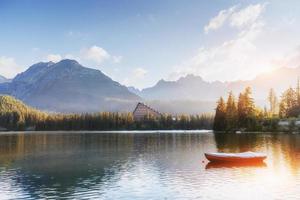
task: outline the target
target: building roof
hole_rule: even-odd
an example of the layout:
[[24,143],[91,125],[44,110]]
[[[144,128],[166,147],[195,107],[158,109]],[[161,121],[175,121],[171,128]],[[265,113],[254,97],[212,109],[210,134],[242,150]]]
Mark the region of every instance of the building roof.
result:
[[139,102],[136,106],[133,112],[133,115],[135,113],[140,106],[142,106],[155,113],[158,115],[163,115],[161,113],[148,106],[143,103]]

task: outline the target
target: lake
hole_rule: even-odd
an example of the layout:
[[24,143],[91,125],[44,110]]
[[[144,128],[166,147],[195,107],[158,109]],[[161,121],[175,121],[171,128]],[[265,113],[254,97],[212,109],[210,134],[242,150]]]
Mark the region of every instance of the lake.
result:
[[[294,199],[300,197],[300,135],[263,133],[251,134],[214,134],[210,132],[195,132],[175,132],[158,133],[152,132],[101,132],[71,132],[1,133],[0,138],[0,199],[91,199],[206,199]],[[252,151],[265,152],[268,156],[266,163],[255,165],[217,165],[209,163],[205,158],[203,152],[233,152]]]

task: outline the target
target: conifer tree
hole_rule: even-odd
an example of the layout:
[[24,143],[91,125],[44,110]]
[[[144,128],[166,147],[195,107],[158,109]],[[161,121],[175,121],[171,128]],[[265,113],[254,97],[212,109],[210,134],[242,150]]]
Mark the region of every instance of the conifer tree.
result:
[[243,95],[244,97],[245,102],[245,106],[246,112],[248,116],[251,116],[255,114],[255,106],[253,98],[251,97],[252,93],[252,92],[250,87],[246,87],[246,88]]
[[245,125],[244,119],[246,118],[245,105],[245,99],[243,93],[241,93],[239,94],[238,103],[238,122],[239,127],[243,127],[244,123]]
[[244,92],[239,95],[238,104],[238,124],[240,128],[250,128],[255,125],[255,110],[256,110],[253,98],[251,96],[252,92],[250,87],[246,87],[244,91]]
[[269,92],[268,98],[270,110],[270,114],[271,116],[275,115],[277,111],[277,107],[278,101],[276,95],[276,94],[273,88],[271,88]]
[[298,76],[297,83],[296,91],[297,101],[297,105],[299,108],[300,104],[300,85],[299,78]]
[[236,105],[235,98],[232,92],[229,92],[229,93],[226,105],[226,130],[231,131],[236,129],[237,127],[238,117],[237,113],[237,109]]
[[223,98],[221,96],[217,103],[217,106],[215,114],[214,121],[213,129],[218,131],[222,131],[226,130],[226,106]]
[[281,98],[280,107],[280,116],[283,117],[297,117],[299,113],[298,114],[297,107],[297,95],[295,91],[291,86],[290,88],[286,90],[283,94]]
[[282,118],[286,118],[287,116],[287,109],[286,102],[282,99],[279,105],[279,117]]

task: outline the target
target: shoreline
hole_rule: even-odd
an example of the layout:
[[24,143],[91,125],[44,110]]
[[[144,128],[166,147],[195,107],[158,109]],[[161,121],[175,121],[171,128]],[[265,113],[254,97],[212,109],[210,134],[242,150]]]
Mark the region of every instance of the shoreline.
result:
[[100,133],[98,134],[105,133],[125,133],[123,134],[130,133],[136,134],[143,133],[158,133],[156,134],[165,133],[214,133],[214,131],[212,130],[206,130],[202,129],[200,130],[107,130],[109,131],[103,130],[63,130],[37,131],[0,131],[0,135],[9,134],[17,134],[24,133],[28,134],[41,133],[83,133]]
[[75,133],[73,134],[80,133],[97,133],[101,134],[110,133],[131,134],[169,134],[167,133],[172,134],[177,133],[181,134],[188,133],[186,134],[193,133],[197,133],[201,134],[205,133],[220,134],[237,134],[235,135],[244,134],[262,134],[260,133],[267,134],[300,134],[300,131],[250,131],[234,132],[218,131],[203,129],[197,129],[195,130],[52,130],[46,131],[48,130],[38,131],[0,131],[0,135],[19,134],[47,134],[49,133],[56,134]]
[[234,131],[230,132],[226,131],[212,131],[217,134],[219,133],[220,134],[255,134],[264,133],[275,134],[279,133],[284,134],[282,133],[287,134],[300,134],[300,131],[285,131],[279,130],[281,131],[242,131],[238,132]]

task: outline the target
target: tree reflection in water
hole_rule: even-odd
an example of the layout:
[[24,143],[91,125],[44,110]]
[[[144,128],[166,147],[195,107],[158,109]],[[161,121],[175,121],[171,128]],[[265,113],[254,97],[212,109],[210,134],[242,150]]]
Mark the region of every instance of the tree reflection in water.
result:
[[[105,133],[85,132],[68,133],[64,132],[40,133],[12,133],[0,135],[0,183],[3,187],[1,192],[19,198],[84,198],[91,197],[121,198],[130,199],[143,197],[156,198],[174,197],[199,198],[199,193],[205,197],[213,197],[212,186],[217,187],[229,198],[237,183],[240,190],[260,190],[260,184],[265,184],[264,192],[267,198],[269,193],[286,194],[285,188],[300,181],[299,169],[300,163],[300,135],[278,134],[234,134],[192,133]],[[204,152],[242,152],[249,151],[265,152],[268,156],[264,164],[217,164],[207,163],[204,156]],[[231,193],[225,191],[231,188]]]

